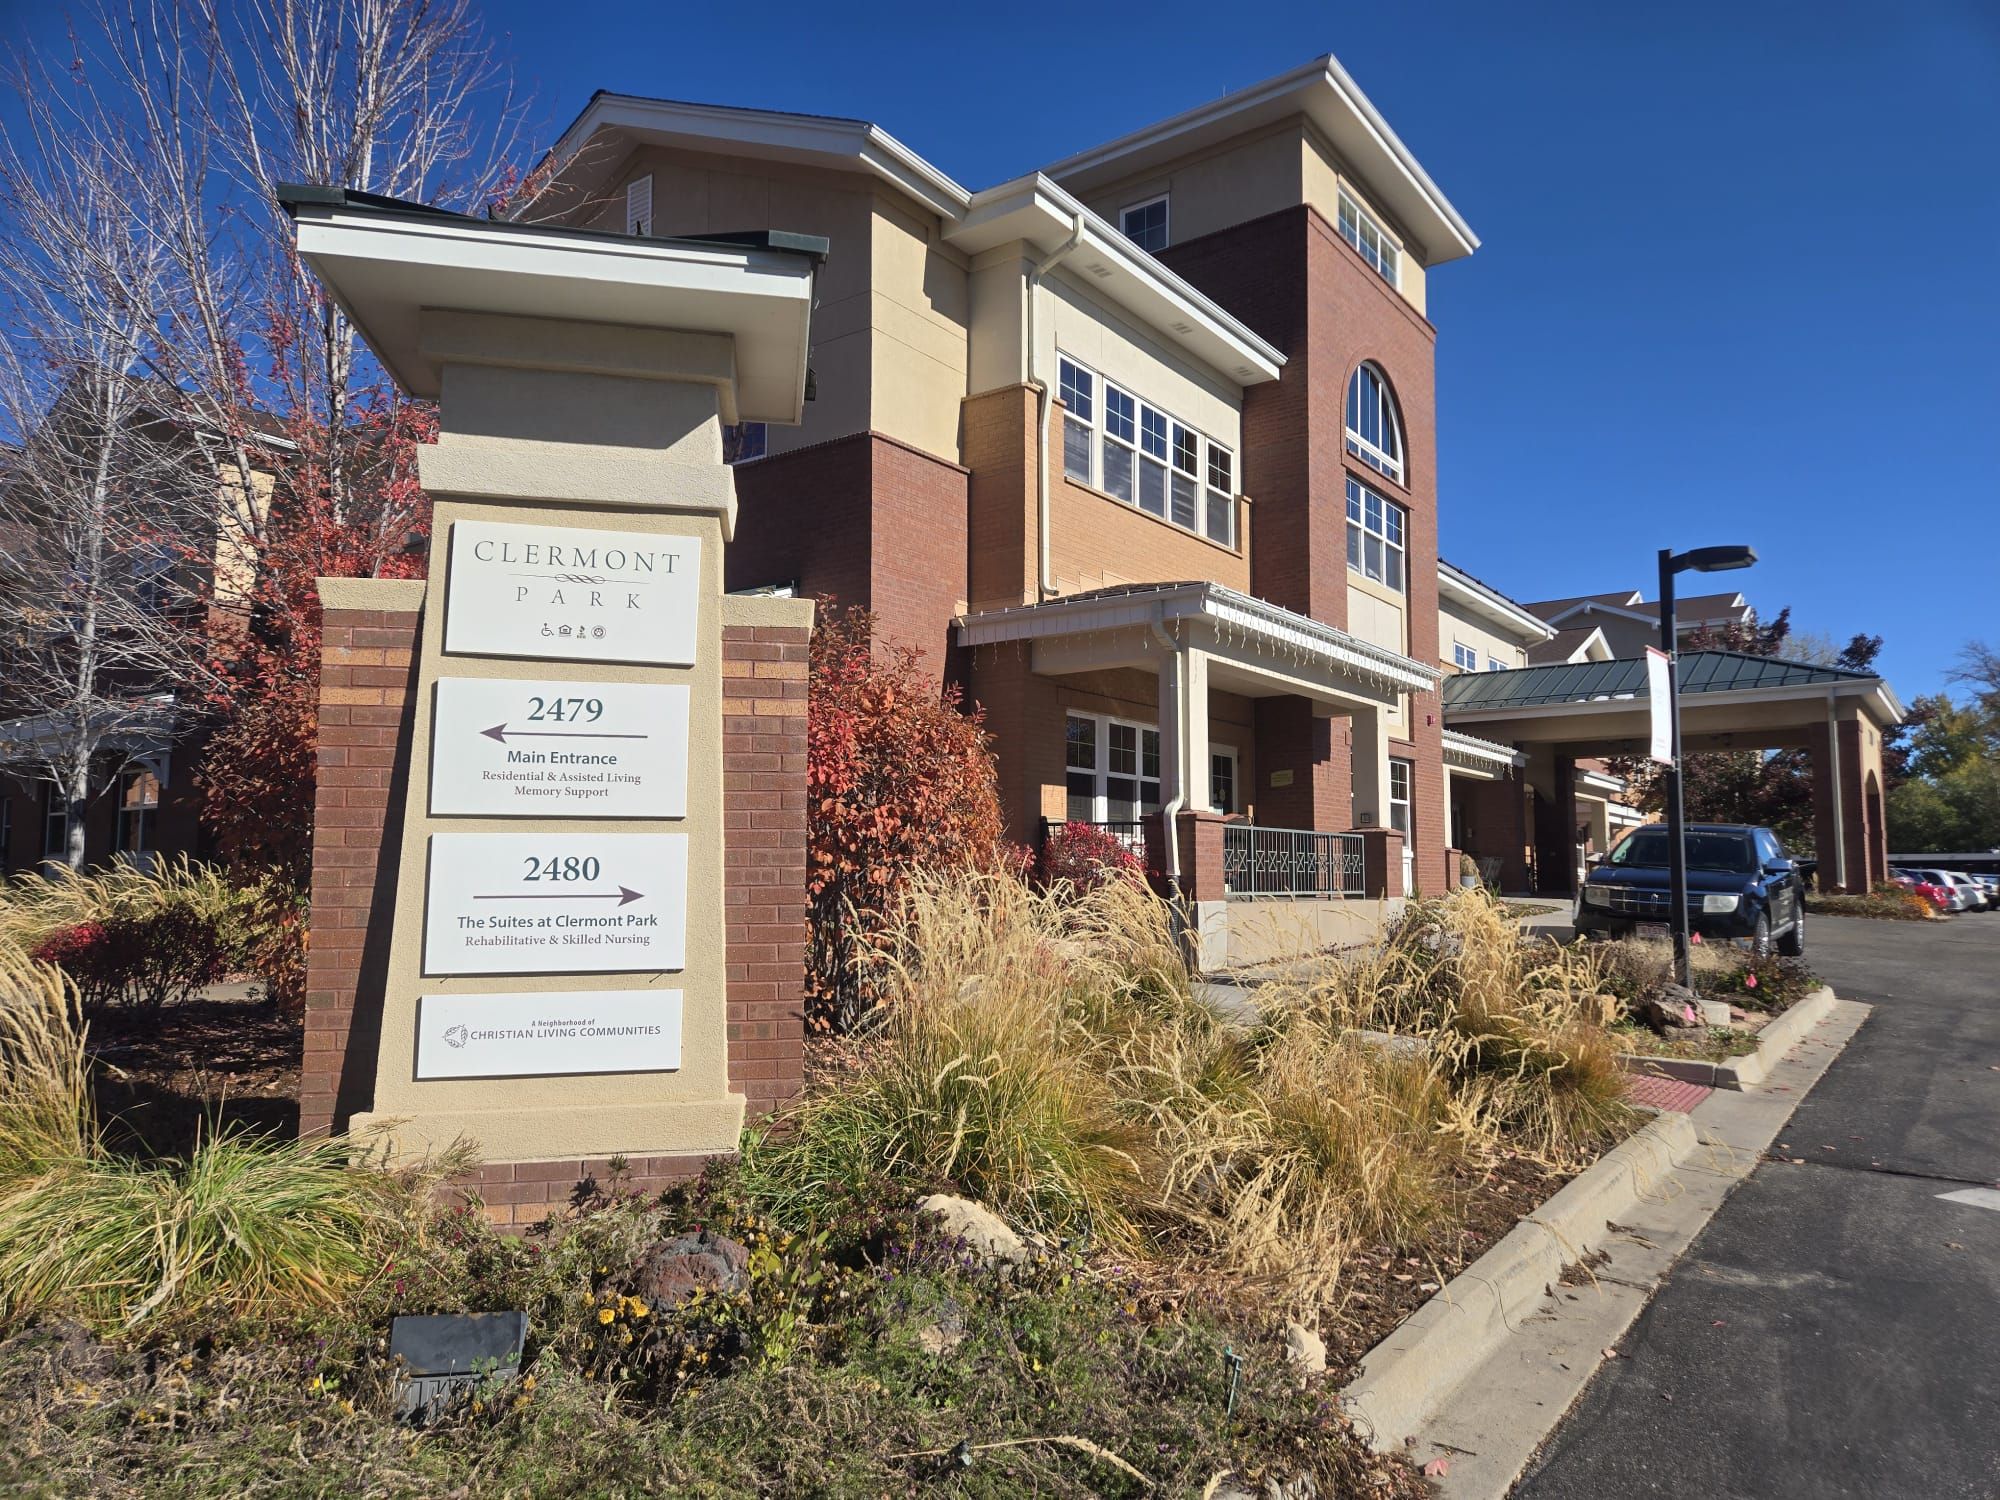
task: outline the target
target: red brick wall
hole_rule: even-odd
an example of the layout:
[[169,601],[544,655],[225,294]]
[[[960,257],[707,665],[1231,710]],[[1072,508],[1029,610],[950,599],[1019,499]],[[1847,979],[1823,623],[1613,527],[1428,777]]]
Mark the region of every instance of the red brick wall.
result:
[[[371,1102],[412,723],[417,613],[327,610],[322,650],[321,723],[301,1130],[307,1134],[338,1130]],[[744,625],[724,629],[723,645],[725,892],[729,1079],[755,1119],[791,1099],[802,1085],[805,906],[807,629]],[[529,1224],[566,1199],[580,1179],[608,1180],[607,1160],[486,1164],[453,1185],[479,1194],[488,1217],[500,1225]],[[655,1190],[701,1169],[700,1156],[632,1157],[621,1180],[628,1189]]]
[[396,885],[413,711],[418,613],[327,609],[322,633],[317,786],[313,835],[312,907],[299,1130],[306,1136],[342,1131],[351,1115],[370,1107]]
[[917,647],[944,677],[952,661],[951,624],[967,595],[968,541],[968,472],[886,436],[870,435],[870,478],[873,500],[870,600],[880,640]]

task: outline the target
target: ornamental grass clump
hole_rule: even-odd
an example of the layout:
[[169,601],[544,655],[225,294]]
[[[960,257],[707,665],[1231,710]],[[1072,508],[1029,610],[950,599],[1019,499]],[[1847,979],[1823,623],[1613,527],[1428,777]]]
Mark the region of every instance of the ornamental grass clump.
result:
[[0,1324],[42,1310],[74,1313],[101,1327],[129,1326],[167,1312],[220,1308],[235,1312],[276,1314],[332,1304],[382,1263],[382,1247],[411,1231],[426,1209],[429,1184],[349,1166],[347,1142],[279,1142],[237,1134],[204,1138],[185,1160],[141,1161],[112,1156],[103,1146],[89,1092],[83,1029],[73,987],[58,972],[0,944]]

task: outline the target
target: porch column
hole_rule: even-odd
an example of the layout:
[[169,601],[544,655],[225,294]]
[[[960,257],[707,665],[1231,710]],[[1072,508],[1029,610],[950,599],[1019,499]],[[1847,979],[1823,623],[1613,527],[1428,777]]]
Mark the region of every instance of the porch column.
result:
[[1178,796],[1183,810],[1209,811],[1209,654],[1178,642],[1174,651],[1162,654],[1158,670],[1161,800],[1163,808],[1172,806]]
[[1386,710],[1379,707],[1357,708],[1351,714],[1352,745],[1351,752],[1352,826],[1360,829],[1389,827],[1389,736]]
[[1812,731],[1809,745],[1813,770],[1813,798],[1819,889],[1830,892],[1865,893],[1873,882],[1886,878],[1886,835],[1880,807],[1880,735],[1866,719],[1840,718]]

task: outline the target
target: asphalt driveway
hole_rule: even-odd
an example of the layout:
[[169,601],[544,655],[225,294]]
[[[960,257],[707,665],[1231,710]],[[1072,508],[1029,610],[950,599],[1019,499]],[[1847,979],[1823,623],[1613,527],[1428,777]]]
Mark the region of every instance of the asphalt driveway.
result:
[[2000,1211],[1941,1200],[1939,1194],[2000,1182],[2000,912],[1925,925],[1813,918],[1809,959],[1843,997],[1873,1003],[1875,1013],[1795,1114],[1774,1149],[1715,1216],[1517,1487],[1516,1496],[1599,1500],[1606,1496],[1759,1497],[1993,1497],[2000,1494]]

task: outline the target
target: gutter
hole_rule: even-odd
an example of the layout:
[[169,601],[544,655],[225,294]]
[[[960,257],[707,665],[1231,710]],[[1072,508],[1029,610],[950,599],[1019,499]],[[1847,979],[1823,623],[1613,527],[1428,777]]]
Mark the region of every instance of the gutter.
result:
[[1165,612],[1163,604],[1156,604],[1149,625],[1152,636],[1175,661],[1174,739],[1175,743],[1175,794],[1162,808],[1163,840],[1165,848],[1165,872],[1172,887],[1178,892],[1180,883],[1178,852],[1178,815],[1186,803],[1187,750],[1186,676],[1182,667],[1180,643],[1164,627]]
[[1027,277],[1028,384],[1036,391],[1038,408],[1037,465],[1036,473],[1038,551],[1037,600],[1050,599],[1056,592],[1052,573],[1050,447],[1053,401],[1050,386],[1044,374],[1038,372],[1039,358],[1037,311],[1040,291],[1045,275],[1079,247],[1085,231],[1085,218],[1080,211],[1073,218],[1072,231],[1068,238],[1039,262]]

